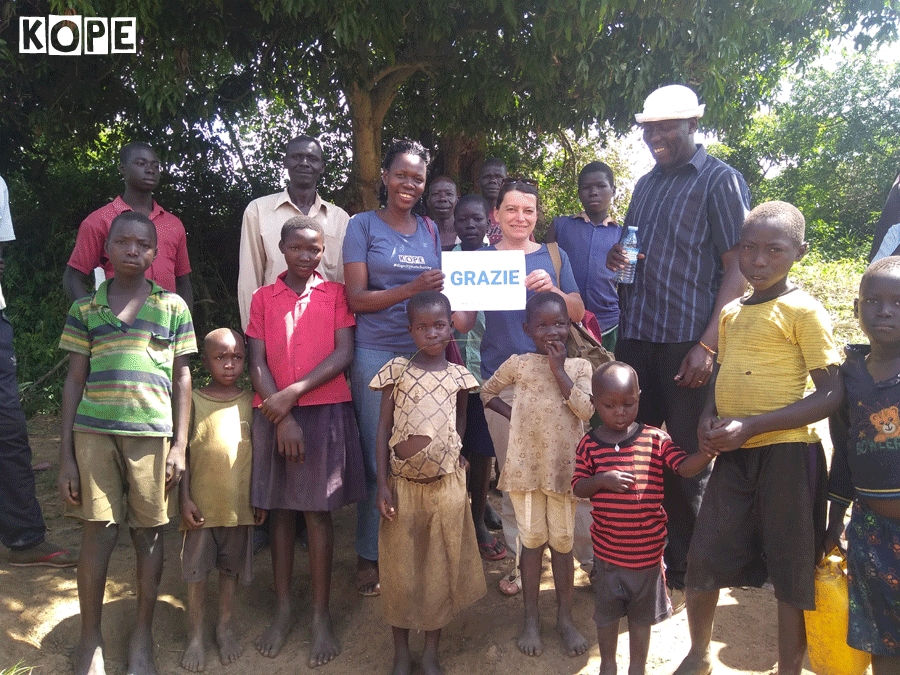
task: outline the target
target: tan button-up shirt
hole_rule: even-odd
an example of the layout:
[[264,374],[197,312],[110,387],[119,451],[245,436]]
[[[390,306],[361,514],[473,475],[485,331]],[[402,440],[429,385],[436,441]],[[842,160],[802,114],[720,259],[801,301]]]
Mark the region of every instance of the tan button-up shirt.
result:
[[[245,331],[249,321],[250,303],[254,292],[262,286],[273,284],[280,273],[286,270],[285,258],[278,247],[283,224],[292,217],[305,214],[292,202],[286,188],[281,192],[256,199],[249,204],[244,213],[241,233],[239,271],[237,292],[242,326]],[[323,200],[317,195],[308,215],[322,225],[325,235],[325,250],[318,270],[326,280],[344,283],[342,248],[349,216],[343,209]]]

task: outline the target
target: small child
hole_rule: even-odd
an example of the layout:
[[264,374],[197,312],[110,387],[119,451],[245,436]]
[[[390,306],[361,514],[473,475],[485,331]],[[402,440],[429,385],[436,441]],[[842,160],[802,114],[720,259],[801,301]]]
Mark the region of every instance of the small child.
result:
[[850,619],[847,642],[852,647],[872,654],[873,675],[895,675],[900,672],[900,546],[900,464],[897,453],[900,430],[900,309],[900,257],[887,257],[872,263],[863,275],[860,285],[857,312],[862,330],[869,339],[871,346],[853,345],[846,348],[847,357],[840,370],[847,396],[839,414],[833,417],[831,427],[834,449],[828,488],[831,505],[825,550],[830,551],[837,543],[843,528],[846,507],[853,501],[851,520],[847,528]]
[[248,328],[251,377],[256,393],[252,426],[253,470],[251,505],[270,511],[272,564],[276,596],[276,618],[255,642],[258,652],[275,658],[297,618],[290,599],[290,584],[293,571],[296,512],[303,512],[308,534],[313,613],[308,667],[318,667],[338,656],[340,649],[333,632],[329,606],[334,537],[331,511],[365,498],[363,461],[349,387],[344,374],[354,355],[354,319],[348,308],[343,284],[326,281],[316,270],[324,252],[324,234],[321,225],[308,216],[295,216],[283,224],[279,246],[288,268],[274,284],[257,289],[252,298]]
[[595,593],[595,620],[601,659],[599,675],[615,675],[619,619],[628,616],[630,651],[629,675],[644,675],[652,626],[671,616],[671,607],[665,585],[662,557],[666,541],[666,514],[663,508],[663,465],[667,466],[680,476],[691,477],[704,470],[715,453],[699,452],[689,456],[662,430],[636,423],[640,394],[637,375],[629,365],[614,361],[600,366],[592,377],[593,403],[602,423],[583,438],[576,451],[576,464],[572,481],[573,492],[578,498],[591,498],[593,522],[591,529],[595,559],[591,577]]
[[167,523],[167,492],[177,485],[184,470],[190,408],[191,380],[188,355],[197,351],[190,312],[181,297],[144,278],[157,253],[156,226],[144,215],[127,210],[111,222],[104,248],[116,275],[91,294],[72,303],[59,347],[69,353],[69,368],[62,395],[59,491],[68,505],[79,508],[79,516],[84,520],[78,586],[82,632],[75,656],[75,675],[104,672],[104,644],[101,631],[101,618],[108,565],[122,524],[129,526],[136,555],[137,593],[137,621],[128,649],[128,673],[155,672],[152,622],[163,564],[162,526]]
[[204,619],[208,576],[214,567],[219,570],[219,617],[215,633],[221,664],[226,665],[236,660],[243,652],[231,620],[238,578],[246,585],[252,581],[252,549],[253,525],[263,523],[266,511],[250,507],[250,487],[252,460],[250,433],[252,392],[241,389],[237,382],[244,369],[245,352],[243,337],[232,329],[220,328],[208,333],[203,341],[202,360],[213,381],[209,385],[193,392],[187,463],[180,487],[182,527],[185,531],[182,552],[182,573],[188,588],[188,643],[180,665],[195,673],[205,669]]
[[479,385],[465,367],[447,362],[444,349],[451,338],[451,311],[448,299],[434,290],[414,294],[407,303],[408,326],[418,351],[409,359],[398,357],[386,363],[368,386],[383,393],[377,435],[378,508],[382,516],[379,533],[379,552],[382,607],[386,622],[392,627],[394,642],[394,675],[409,675],[412,668],[409,640],[410,629],[426,631],[421,666],[426,675],[441,675],[438,651],[441,630],[456,614],[482,597],[487,592],[466,490],[466,465],[460,454],[464,429],[467,392]]
[[[712,666],[709,650],[711,631],[720,588],[737,586],[761,586],[768,579],[774,587],[778,605],[779,675],[800,675],[806,646],[803,610],[815,608],[814,567],[821,556],[824,534],[825,458],[812,423],[835,412],[840,402],[839,356],[831,332],[829,315],[820,303],[788,280],[789,269],[806,254],[805,221],[798,209],[784,202],[767,202],[753,209],[746,218],[737,248],[740,269],[753,292],[726,305],[719,320],[719,352],[708,399],[698,430],[700,448],[719,455],[710,475],[688,553],[686,602],[692,643],[690,651],[675,673],[681,675],[711,672]],[[815,392],[804,397],[808,376],[815,383]]]
[[[526,302],[524,330],[536,345],[536,352],[510,356],[482,387],[482,399],[486,407],[510,419],[509,445],[498,488],[510,495],[522,544],[520,564],[525,613],[523,630],[517,641],[518,648],[528,656],[539,656],[543,651],[538,603],[541,570],[544,547],[549,543],[558,606],[557,625],[566,652],[571,656],[584,654],[588,643],[575,626],[572,616],[574,589],[574,566],[573,557],[575,500],[571,489],[576,447],[584,432],[583,422],[589,421],[593,411],[589,392],[592,370],[590,363],[583,359],[566,359],[566,344],[570,321],[563,296],[553,292],[539,292]],[[500,392],[513,385],[514,397],[512,407],[499,397]]]

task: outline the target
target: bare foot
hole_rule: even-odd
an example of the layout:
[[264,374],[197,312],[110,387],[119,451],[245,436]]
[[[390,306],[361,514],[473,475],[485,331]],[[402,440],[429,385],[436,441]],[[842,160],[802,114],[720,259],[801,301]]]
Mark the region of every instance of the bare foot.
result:
[[588,646],[586,638],[581,634],[570,620],[558,620],[557,629],[562,640],[564,648],[570,657],[574,657],[583,654],[587,650]]
[[330,614],[326,611],[320,616],[313,615],[311,628],[312,636],[308,665],[313,668],[323,665],[338,656],[340,652],[340,648],[334,635]]
[[605,661],[601,660],[600,670],[598,675],[617,675],[617,664],[614,659]]
[[217,625],[216,634],[216,640],[222,665],[227,665],[238,659],[243,654],[243,648],[236,636],[231,623],[221,623]]
[[128,663],[126,670],[126,675],[157,675],[157,671],[155,665],[154,648],[152,636],[149,632],[143,633],[135,632],[132,636],[129,647]]
[[409,652],[402,654],[395,653],[393,667],[391,675],[410,675],[412,671],[412,663]]
[[74,657],[74,671],[75,675],[105,675],[104,653],[104,644],[101,637],[93,638],[82,636],[81,642],[76,649]]
[[421,671],[426,675],[443,675],[445,671],[440,667],[437,654],[428,654],[423,651],[421,665]]
[[187,670],[193,672],[202,672],[205,668],[205,645],[201,634],[190,636],[180,665]]
[[296,617],[292,611],[278,613],[273,621],[255,641],[255,645],[260,654],[272,658],[278,655],[282,648],[288,635],[296,621]]
[[673,675],[710,675],[712,671],[712,664],[710,655],[707,653],[701,654],[689,653],[674,672]]
[[542,654],[543,646],[540,634],[540,621],[538,617],[530,618],[526,617],[524,624],[523,631],[517,639],[517,646],[522,653],[529,656],[539,656]]

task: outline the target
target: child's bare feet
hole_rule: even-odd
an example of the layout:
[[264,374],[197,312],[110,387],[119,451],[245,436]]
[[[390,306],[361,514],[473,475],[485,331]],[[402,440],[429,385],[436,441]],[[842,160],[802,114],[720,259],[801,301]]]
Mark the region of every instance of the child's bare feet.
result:
[[330,615],[327,611],[322,614],[313,616],[311,628],[312,636],[308,666],[314,668],[323,665],[338,656],[340,652],[340,648],[334,635]]
[[255,641],[255,645],[260,654],[268,657],[273,658],[279,654],[285,642],[287,637],[296,621],[296,617],[292,610],[279,610],[274,620]]
[[129,649],[128,662],[126,670],[126,675],[157,675],[157,670],[155,666],[154,649],[152,634],[148,631],[135,631],[130,642]]
[[538,616],[530,617],[526,615],[522,632],[517,639],[517,646],[522,653],[529,656],[539,656],[542,654],[543,646],[540,634],[540,620]]
[[588,646],[586,638],[580,633],[570,618],[564,619],[558,618],[557,625],[557,629],[563,643],[564,648],[570,657],[574,657],[583,654],[587,650]]
[[181,663],[182,667],[191,672],[202,672],[205,668],[205,646],[201,630],[199,634],[189,636],[189,639]]
[[83,635],[75,653],[74,659],[74,671],[75,675],[105,675],[104,653],[104,643],[100,636],[93,638]]
[[410,653],[408,651],[404,654],[395,652],[392,672],[391,675],[410,675],[412,671],[412,662]]
[[219,623],[216,630],[216,640],[222,665],[227,665],[238,659],[243,654],[243,648],[236,636],[234,629],[229,621],[224,623]]
[[673,675],[709,675],[712,671],[712,664],[710,655],[708,653],[700,654],[696,654],[690,651],[689,653],[674,672]]

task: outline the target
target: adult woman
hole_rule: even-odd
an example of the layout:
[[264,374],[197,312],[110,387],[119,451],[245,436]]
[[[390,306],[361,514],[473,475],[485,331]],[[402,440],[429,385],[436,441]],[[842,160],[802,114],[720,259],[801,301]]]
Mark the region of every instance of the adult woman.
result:
[[424,192],[429,154],[421,144],[407,140],[395,140],[390,146],[382,164],[383,197],[386,193],[386,205],[377,210],[358,214],[350,219],[343,247],[345,282],[349,308],[357,317],[355,358],[351,368],[351,388],[358,421],[366,471],[367,500],[357,505],[356,551],[358,555],[357,588],[362,595],[377,595],[380,591],[377,568],[379,515],[375,502],[377,490],[375,455],[375,441],[381,394],[369,389],[368,384],[384,364],[396,356],[409,356],[415,351],[405,312],[406,301],[417,292],[443,289],[443,275],[440,269],[440,247],[436,235],[423,219],[411,212]]
[[[486,250],[521,250],[525,253],[526,273],[525,284],[528,296],[539,291],[551,291],[559,294],[564,298],[570,318],[580,322],[585,312],[566,252],[561,250],[560,288],[555,285],[556,274],[547,246],[531,240],[538,216],[540,206],[538,190],[531,182],[507,178],[497,197],[496,212],[502,238]],[[485,329],[481,344],[481,370],[486,381],[510,355],[535,351],[535,345],[525,333],[523,327],[525,314],[524,310],[485,311]],[[509,431],[509,420],[491,410],[484,410],[500,468],[505,462]],[[508,496],[504,495],[501,518],[507,545],[518,548],[515,516]],[[509,596],[520,591],[517,569],[513,574],[500,582],[500,590]],[[461,330],[466,330],[476,317],[473,313],[457,313]],[[499,397],[508,403],[512,401],[512,389],[507,389]]]

